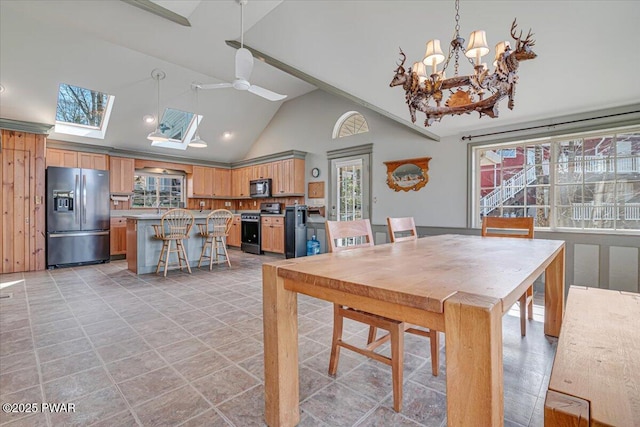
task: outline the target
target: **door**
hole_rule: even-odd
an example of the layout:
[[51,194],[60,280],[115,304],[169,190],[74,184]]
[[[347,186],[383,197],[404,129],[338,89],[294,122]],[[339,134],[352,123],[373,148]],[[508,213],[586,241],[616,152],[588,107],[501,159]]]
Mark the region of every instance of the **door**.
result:
[[364,154],[356,156],[332,159],[331,162],[331,204],[330,219],[336,221],[348,221],[352,220],[370,218],[370,183],[369,170],[370,154]]
[[49,166],[46,171],[47,203],[47,232],[79,231],[81,222],[80,211],[81,213],[81,199],[80,195],[81,185],[81,178],[80,169],[76,168],[53,167]]
[[90,169],[81,169],[81,192],[80,196],[82,199],[81,204],[82,208],[81,215],[81,230],[105,230],[110,228],[109,186],[109,171]]

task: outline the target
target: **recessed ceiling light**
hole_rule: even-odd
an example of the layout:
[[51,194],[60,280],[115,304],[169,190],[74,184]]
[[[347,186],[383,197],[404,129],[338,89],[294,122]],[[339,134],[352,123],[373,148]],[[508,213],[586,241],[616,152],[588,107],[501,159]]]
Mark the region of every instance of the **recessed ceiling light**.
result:
[[154,123],[155,121],[155,117],[152,115],[145,115],[143,118],[144,122],[147,123]]
[[5,90],[4,86],[0,84],[0,93],[3,93]]
[[223,135],[224,138],[227,139],[231,138],[233,134],[232,133],[227,131],[228,132],[224,132]]

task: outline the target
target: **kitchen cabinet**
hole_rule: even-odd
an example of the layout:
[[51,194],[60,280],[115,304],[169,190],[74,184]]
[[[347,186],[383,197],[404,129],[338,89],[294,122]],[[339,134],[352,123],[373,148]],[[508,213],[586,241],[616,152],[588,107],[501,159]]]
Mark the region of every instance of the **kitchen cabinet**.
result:
[[261,238],[262,242],[261,249],[264,251],[284,254],[284,217],[280,216],[262,216],[261,219]]
[[221,197],[231,197],[231,169],[214,168],[213,187],[213,196],[218,198]]
[[215,168],[199,166],[193,166],[193,172],[189,180],[188,197],[214,198],[231,197],[231,171],[228,169]]
[[134,189],[135,160],[131,158],[110,157],[110,192],[114,194],[132,194]]
[[273,188],[272,193],[275,197],[291,195],[304,195],[305,191],[305,179],[304,175],[305,169],[305,161],[302,159],[292,159],[294,158],[278,161],[273,163],[273,180],[272,184]]
[[232,197],[241,198],[249,198],[249,181],[251,180],[252,172],[252,167],[250,166],[248,167],[244,167],[232,170],[232,176],[231,180],[232,190]]
[[57,149],[53,148],[48,148],[46,151],[46,166],[53,166],[79,168],[91,169],[108,170],[108,156],[105,154],[98,154],[94,153],[78,152],[70,150]]
[[127,226],[125,218],[111,218],[110,237],[110,255],[121,255],[126,254],[126,226]]
[[109,170],[109,163],[108,156],[104,154],[99,154],[78,152],[78,167],[88,169]]
[[240,215],[234,215],[229,233],[226,242],[228,246],[241,247],[241,219]]
[[252,171],[252,175],[251,179],[255,180],[259,179],[263,179],[272,178],[272,169],[273,163],[265,163],[261,164],[255,165],[251,167]]

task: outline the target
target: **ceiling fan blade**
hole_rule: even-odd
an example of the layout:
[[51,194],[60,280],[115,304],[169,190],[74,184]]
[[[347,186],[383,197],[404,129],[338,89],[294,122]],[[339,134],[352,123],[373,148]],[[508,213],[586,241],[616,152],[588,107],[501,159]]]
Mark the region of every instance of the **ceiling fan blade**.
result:
[[235,66],[236,78],[248,81],[252,72],[253,66],[253,57],[251,53],[248,49],[244,48],[237,49],[235,60]]
[[218,83],[216,84],[201,84],[197,86],[200,89],[215,89],[232,87],[232,83]]
[[287,95],[282,95],[261,87],[255,85],[251,85],[248,90],[249,92],[262,97],[268,100],[273,101],[278,101],[283,99],[287,97]]

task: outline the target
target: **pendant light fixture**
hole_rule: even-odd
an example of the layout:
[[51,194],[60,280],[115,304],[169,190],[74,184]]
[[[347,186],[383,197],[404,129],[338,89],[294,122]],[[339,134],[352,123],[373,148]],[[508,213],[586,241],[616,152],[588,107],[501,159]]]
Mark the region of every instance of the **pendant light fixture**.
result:
[[192,85],[196,92],[196,110],[195,114],[196,120],[196,129],[194,137],[188,144],[189,147],[200,148],[206,148],[208,145],[206,141],[202,140],[199,134],[199,128],[200,116],[198,113],[199,107],[198,96],[198,92],[199,88],[197,84]]
[[152,78],[157,79],[157,94],[158,98],[157,113],[157,126],[155,130],[147,136],[147,140],[148,139],[155,142],[163,142],[168,141],[169,138],[161,132],[160,125],[161,118],[160,117],[160,80],[165,79],[166,75],[162,70],[158,69],[154,69],[151,73]]

